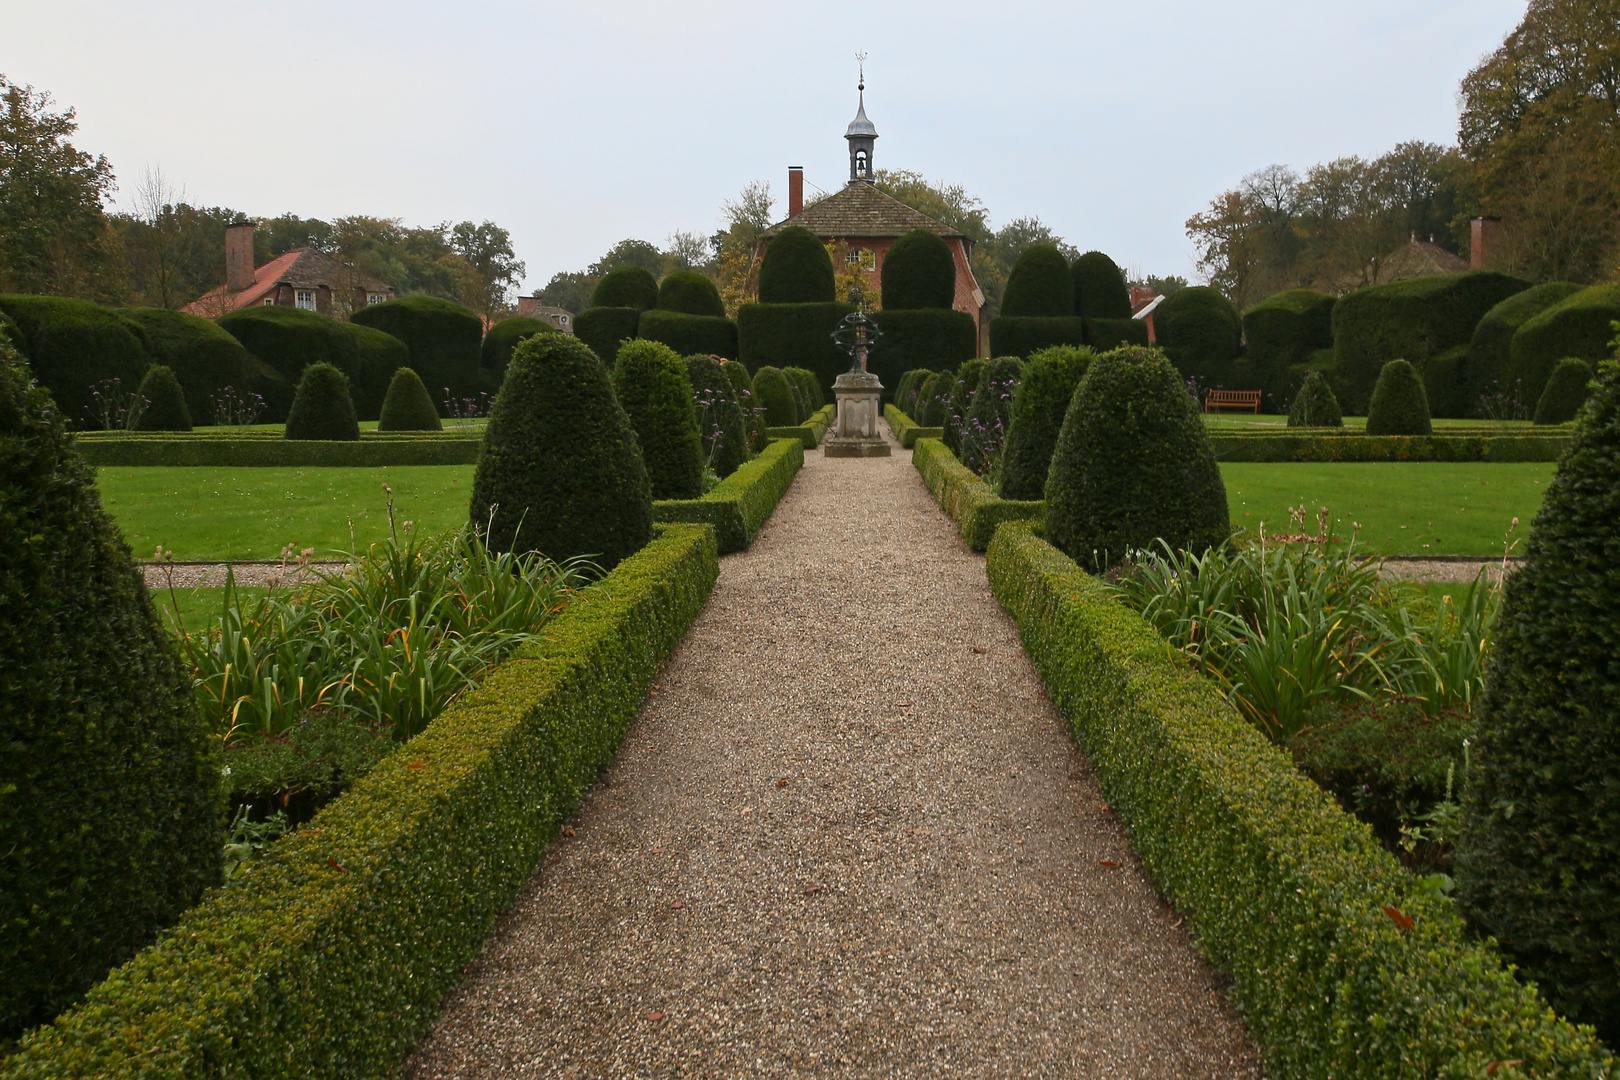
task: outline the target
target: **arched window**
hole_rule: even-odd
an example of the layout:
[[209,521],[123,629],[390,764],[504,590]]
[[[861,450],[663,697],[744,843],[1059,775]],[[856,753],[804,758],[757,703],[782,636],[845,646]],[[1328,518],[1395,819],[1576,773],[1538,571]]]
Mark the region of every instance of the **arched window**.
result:
[[857,150],[855,155],[856,161],[856,176],[863,177],[868,175],[867,160],[867,154],[865,150]]

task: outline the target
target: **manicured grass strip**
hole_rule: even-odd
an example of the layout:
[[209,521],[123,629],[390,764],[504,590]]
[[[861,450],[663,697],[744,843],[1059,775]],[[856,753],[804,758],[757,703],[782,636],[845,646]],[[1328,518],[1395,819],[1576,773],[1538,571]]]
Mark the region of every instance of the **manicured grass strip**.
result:
[[991,588],[1018,625],[1024,646],[1097,772],[1106,795],[1165,897],[1183,911],[1203,953],[1231,981],[1226,993],[1243,1014],[1274,1078],[1352,1078],[1524,1076],[1604,1077],[1615,1063],[1591,1035],[1556,1017],[1534,989],[1518,984],[1495,953],[1469,941],[1450,901],[1427,889],[1379,846],[1370,833],[1295,769],[1288,755],[1243,721],[1210,681],[1194,675],[1150,626],[1022,522],[999,529],[986,559]]
[[804,444],[797,438],[772,439],[763,452],[743,465],[700,499],[656,501],[653,505],[653,518],[659,522],[704,522],[715,527],[720,554],[727,554],[747,548],[792,483],[804,460]]
[[56,1080],[68,1076],[318,1078],[390,1075],[432,1022],[442,996],[482,946],[496,915],[513,901],[546,847],[615,750],[655,675],[705,603],[719,571],[712,529],[670,524],[652,543],[574,599],[537,640],[523,647],[353,788],[253,865],[247,877],[211,893],[172,930],[92,990],[85,1002],[25,1039],[19,1052],[0,1063],[0,1080]]
[[314,547],[316,558],[329,558],[351,547],[348,519],[354,522],[353,544],[363,548],[387,535],[385,482],[393,488],[396,518],[438,533],[465,523],[473,469],[472,465],[387,467],[371,469],[323,468],[99,468],[96,477],[102,500],[138,557],[149,558],[160,543],[181,561],[274,559],[288,543],[299,549]]
[[[1548,432],[1557,432],[1567,436],[1572,425],[1536,426],[1528,420],[1514,421],[1495,421],[1480,419],[1461,419],[1435,418],[1431,422],[1436,431],[1470,430],[1489,431],[1504,434],[1526,434]],[[1205,424],[1213,431],[1267,429],[1287,429],[1287,414],[1252,414],[1235,412],[1202,414]],[[1345,416],[1342,421],[1346,431],[1363,431],[1367,420],[1365,416]]]
[[1218,462],[1449,462],[1453,463],[1484,462],[1500,463],[1555,462],[1570,443],[1568,431],[1505,434],[1458,431],[1427,436],[1371,436],[1354,432],[1261,431],[1254,429],[1243,433],[1211,432],[1210,442]]
[[892,403],[884,406],[884,417],[897,441],[906,449],[913,449],[917,440],[921,438],[941,439],[943,435],[943,427],[923,427]]
[[1246,464],[1224,462],[1221,467],[1233,523],[1257,533],[1262,521],[1270,534],[1299,532],[1290,522],[1289,508],[1305,505],[1310,532],[1319,508],[1328,507],[1334,535],[1349,540],[1355,523],[1362,525],[1356,543],[1369,552],[1392,555],[1459,555],[1498,557],[1503,553],[1503,537],[1515,516],[1521,520],[1514,536],[1524,538],[1556,468],[1553,464],[1423,463]]
[[[193,634],[197,634],[212,626],[222,611],[225,591],[223,587],[206,586],[193,588],[176,587],[172,592],[166,587],[152,588],[151,598],[160,618],[167,627],[178,635],[177,618],[180,627]],[[245,609],[256,605],[269,591],[266,587],[250,586],[237,586],[235,590],[238,604]],[[223,573],[214,576],[219,580],[223,579]]]

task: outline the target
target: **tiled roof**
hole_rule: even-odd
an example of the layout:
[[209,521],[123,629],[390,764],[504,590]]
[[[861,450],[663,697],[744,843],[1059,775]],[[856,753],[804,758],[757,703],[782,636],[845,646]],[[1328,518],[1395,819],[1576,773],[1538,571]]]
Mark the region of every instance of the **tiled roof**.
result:
[[392,286],[368,275],[356,275],[351,268],[319,251],[307,248],[290,251],[257,268],[253,285],[234,293],[227,293],[224,284],[213,289],[185,308],[191,313],[211,317],[260,303],[280,285],[309,288],[324,286],[331,288],[336,283],[345,288],[362,288],[369,292],[392,292]]
[[920,227],[947,237],[961,237],[965,234],[914,209],[865,182],[851,182],[837,192],[805,208],[799,213],[766,229],[760,236],[768,239],[789,226],[802,226],[819,237],[832,238],[853,237],[898,237]]
[[1461,272],[1470,269],[1468,261],[1434,244],[1414,240],[1407,245],[1383,257],[1378,268],[1378,280],[1383,281]]

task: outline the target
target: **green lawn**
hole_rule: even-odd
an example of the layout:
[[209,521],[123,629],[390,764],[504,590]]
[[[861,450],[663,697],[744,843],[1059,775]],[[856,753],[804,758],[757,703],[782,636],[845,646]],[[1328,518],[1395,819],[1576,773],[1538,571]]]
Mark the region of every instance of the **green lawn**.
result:
[[[213,619],[219,615],[223,602],[224,589],[215,587],[175,588],[172,594],[169,589],[160,587],[152,590],[152,600],[164,625],[174,629],[177,613],[182,625],[194,635],[214,623]],[[262,587],[237,587],[240,605],[249,606],[269,591]]]
[[1313,522],[1319,507],[1328,507],[1335,535],[1348,539],[1354,522],[1362,526],[1356,543],[1379,554],[1501,556],[1503,536],[1515,516],[1522,522],[1514,534],[1522,543],[1556,467],[1551,463],[1395,463],[1222,463],[1233,522],[1255,532],[1263,521],[1268,533],[1291,532],[1289,508],[1304,505]]
[[[1203,417],[1207,428],[1213,432],[1230,433],[1253,429],[1257,427],[1270,429],[1287,428],[1287,415],[1235,413],[1204,413]],[[1529,421],[1493,421],[1478,419],[1449,419],[1437,418],[1430,421],[1436,433],[1441,434],[1450,429],[1462,428],[1476,430],[1489,428],[1515,434],[1552,431],[1556,428],[1538,427]],[[1365,429],[1366,420],[1365,416],[1344,416],[1344,430],[1361,431]],[[1568,432],[1570,425],[1563,425],[1562,429]]]
[[385,482],[393,488],[396,518],[439,532],[466,522],[473,466],[403,466],[363,469],[309,467],[305,468],[110,467],[97,470],[102,500],[139,558],[149,558],[160,543],[182,561],[214,559],[275,559],[285,545],[315,548],[318,558],[351,548],[350,517],[353,521],[353,544],[362,548],[387,534]]

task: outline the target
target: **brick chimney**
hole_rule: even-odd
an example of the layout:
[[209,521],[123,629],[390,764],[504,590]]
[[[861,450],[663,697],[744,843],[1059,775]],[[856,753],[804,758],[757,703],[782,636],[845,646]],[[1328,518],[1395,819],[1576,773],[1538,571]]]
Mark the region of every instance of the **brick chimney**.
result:
[[802,166],[790,166],[788,180],[788,216],[791,217],[800,213],[804,207],[804,179]]
[[1502,225],[1501,219],[1496,217],[1482,216],[1471,218],[1470,268],[1474,270],[1491,269],[1495,259],[1495,251]]
[[226,290],[232,292],[237,292],[253,286],[255,278],[255,271],[253,241],[254,225],[251,221],[239,221],[226,226],[225,240],[226,262]]

